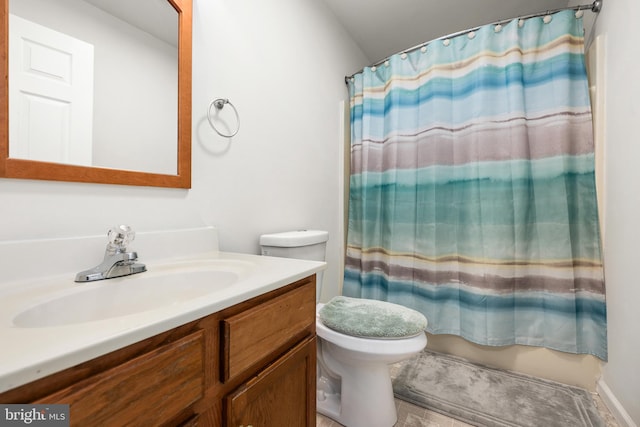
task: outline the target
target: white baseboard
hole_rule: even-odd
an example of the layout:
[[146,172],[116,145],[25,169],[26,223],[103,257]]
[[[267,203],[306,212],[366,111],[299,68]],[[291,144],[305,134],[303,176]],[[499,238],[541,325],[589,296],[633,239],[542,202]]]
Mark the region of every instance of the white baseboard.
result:
[[606,383],[601,379],[597,380],[596,390],[602,400],[621,427],[638,427],[636,423],[631,418],[624,408],[620,403]]

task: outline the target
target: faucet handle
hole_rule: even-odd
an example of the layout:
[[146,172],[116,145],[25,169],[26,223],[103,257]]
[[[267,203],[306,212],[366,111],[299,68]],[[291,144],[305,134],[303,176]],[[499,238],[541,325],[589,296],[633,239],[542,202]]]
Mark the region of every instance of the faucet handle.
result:
[[108,232],[109,246],[114,249],[118,251],[125,251],[127,247],[135,238],[135,232],[127,225],[122,225],[111,228]]

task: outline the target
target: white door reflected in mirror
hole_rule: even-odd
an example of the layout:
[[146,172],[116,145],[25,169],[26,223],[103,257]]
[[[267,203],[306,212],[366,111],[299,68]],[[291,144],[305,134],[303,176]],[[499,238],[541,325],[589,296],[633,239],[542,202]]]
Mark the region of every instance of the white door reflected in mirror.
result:
[[93,84],[93,45],[11,14],[9,24],[10,31],[9,62],[10,112],[11,120],[9,124],[10,156],[16,158],[90,166],[92,162]]

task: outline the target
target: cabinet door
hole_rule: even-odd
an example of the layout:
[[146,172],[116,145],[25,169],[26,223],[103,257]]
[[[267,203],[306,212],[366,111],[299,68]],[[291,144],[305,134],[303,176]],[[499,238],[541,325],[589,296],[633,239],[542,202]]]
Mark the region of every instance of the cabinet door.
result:
[[313,337],[305,340],[246,383],[233,393],[225,398],[225,426],[230,427],[275,427],[288,427],[315,426],[316,408],[315,404],[316,384],[316,339]]

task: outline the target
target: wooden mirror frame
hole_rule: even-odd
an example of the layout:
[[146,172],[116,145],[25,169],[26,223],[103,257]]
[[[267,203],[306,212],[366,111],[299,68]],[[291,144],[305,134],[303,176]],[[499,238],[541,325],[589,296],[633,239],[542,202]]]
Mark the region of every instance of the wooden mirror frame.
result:
[[9,125],[8,74],[9,0],[0,0],[0,66],[2,77],[0,85],[0,177],[13,178],[78,182],[180,188],[191,188],[191,91],[192,61],[192,0],[167,0],[174,8],[178,14],[178,132],[177,175],[170,175],[96,167],[80,166],[57,163],[9,158]]

